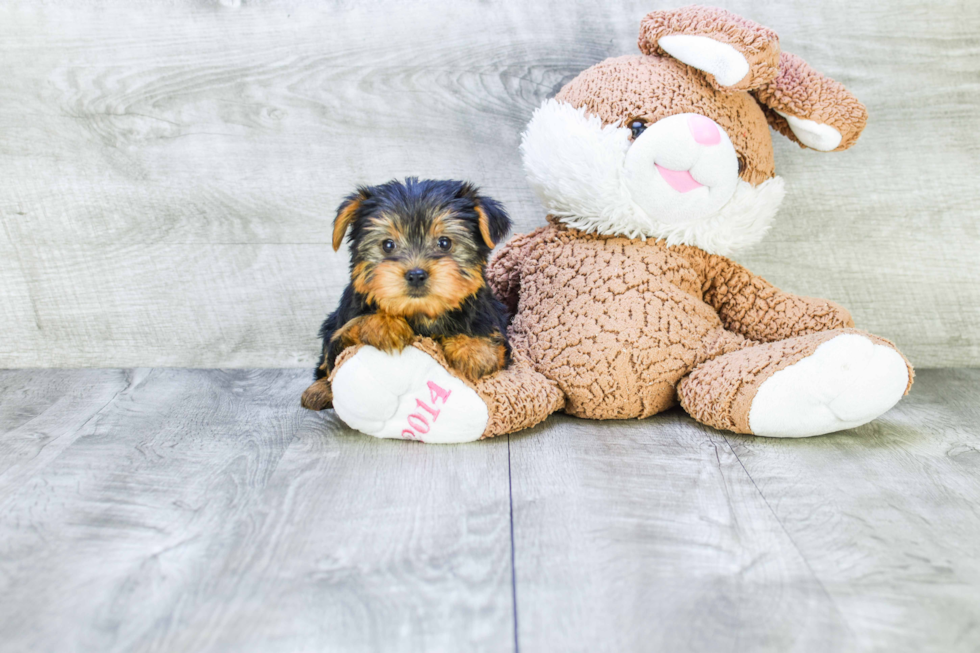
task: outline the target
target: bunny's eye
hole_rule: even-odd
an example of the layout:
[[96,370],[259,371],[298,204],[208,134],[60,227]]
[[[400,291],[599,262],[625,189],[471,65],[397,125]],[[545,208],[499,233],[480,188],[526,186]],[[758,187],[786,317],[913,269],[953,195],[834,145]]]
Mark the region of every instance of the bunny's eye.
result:
[[635,118],[629,121],[628,125],[632,135],[632,139],[635,140],[643,133],[647,126],[647,123],[643,119]]
[[744,159],[740,156],[737,157],[738,163],[738,174],[740,175],[744,172],[746,165]]

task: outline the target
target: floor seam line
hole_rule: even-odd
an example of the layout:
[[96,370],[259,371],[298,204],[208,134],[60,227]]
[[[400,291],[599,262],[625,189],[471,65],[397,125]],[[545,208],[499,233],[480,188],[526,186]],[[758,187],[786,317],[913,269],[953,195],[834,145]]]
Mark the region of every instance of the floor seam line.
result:
[[515,653],[519,653],[518,620],[516,576],[514,524],[513,499],[513,490],[511,464],[511,439],[508,433],[507,439],[508,483],[509,515],[510,541],[511,578],[512,612],[514,635],[514,649]]
[[829,592],[821,579],[812,568],[809,561],[799,548],[795,541],[775,512],[768,500],[746,468],[726,435],[721,433],[722,437],[739,464],[777,523],[803,562],[812,577],[816,582],[842,620],[851,636],[856,638],[856,634],[852,628],[850,623],[834,598]]

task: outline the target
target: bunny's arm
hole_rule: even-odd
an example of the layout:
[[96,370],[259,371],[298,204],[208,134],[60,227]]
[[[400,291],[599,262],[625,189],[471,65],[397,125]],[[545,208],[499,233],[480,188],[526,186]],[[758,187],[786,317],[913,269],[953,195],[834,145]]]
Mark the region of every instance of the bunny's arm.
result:
[[847,309],[828,300],[797,296],[780,290],[733,261],[721,256],[711,255],[706,258],[704,300],[717,311],[726,329],[758,342],[772,342],[796,336],[855,326]]
[[519,298],[522,265],[533,247],[538,236],[544,228],[532,232],[515,236],[497,251],[488,265],[486,273],[488,284],[492,292],[505,306],[510,315],[516,314]]

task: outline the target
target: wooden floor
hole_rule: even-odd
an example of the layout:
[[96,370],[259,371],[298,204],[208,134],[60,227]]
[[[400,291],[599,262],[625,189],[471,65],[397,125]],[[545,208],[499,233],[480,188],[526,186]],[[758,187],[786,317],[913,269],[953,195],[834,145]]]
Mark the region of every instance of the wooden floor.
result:
[[923,371],[909,397],[879,421],[843,434],[796,442],[727,435],[698,425],[678,411],[641,421],[597,423],[557,416],[525,434],[467,445],[444,446],[376,440],[351,432],[329,411],[317,415],[298,408],[298,396],[308,380],[304,370],[150,370],[0,371],[0,651],[83,651],[526,651],[977,651],[980,637],[980,370]]

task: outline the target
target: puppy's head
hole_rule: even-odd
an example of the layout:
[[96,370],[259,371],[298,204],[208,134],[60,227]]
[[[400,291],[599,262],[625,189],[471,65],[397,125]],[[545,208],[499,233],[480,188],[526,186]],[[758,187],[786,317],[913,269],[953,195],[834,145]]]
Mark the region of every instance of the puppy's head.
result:
[[338,250],[347,232],[351,251],[351,275],[354,288],[385,313],[398,316],[435,318],[459,306],[484,285],[484,269],[493,246],[506,235],[511,222],[500,204],[479,194],[477,188],[465,182],[408,178],[405,182],[393,181],[375,187],[361,187],[340,205],[334,226],[333,247]]

